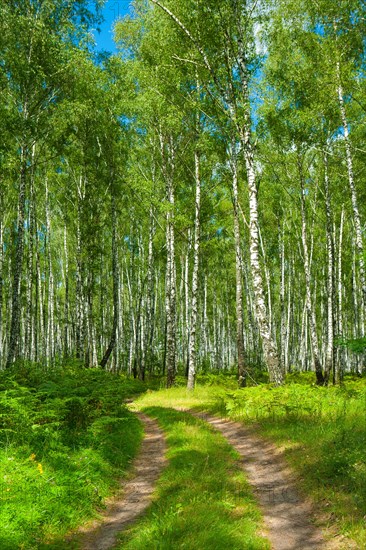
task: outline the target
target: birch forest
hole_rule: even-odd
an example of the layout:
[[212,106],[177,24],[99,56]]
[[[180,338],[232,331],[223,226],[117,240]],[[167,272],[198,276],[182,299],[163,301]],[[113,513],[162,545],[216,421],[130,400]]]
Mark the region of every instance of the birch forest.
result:
[[0,0],[0,550],[366,550],[366,0]]
[[168,387],[173,384],[177,372],[186,373],[192,388],[197,370],[219,371],[236,367],[240,386],[266,370],[272,383],[282,385],[285,374],[293,369],[314,371],[319,385],[342,378],[344,371],[362,372],[363,355],[349,352],[345,343],[364,338],[366,293],[364,237],[365,219],[365,107],[364,50],[365,10],[362,2],[349,0],[338,3],[281,0],[254,2],[136,1],[133,15],[115,22],[118,55],[94,54],[90,26],[97,23],[98,13],[84,2],[2,1],[1,24],[0,357],[2,370],[22,360],[52,366],[74,357],[88,365],[124,372],[144,380],[146,371],[166,374]]
[[0,369],[26,362],[43,364],[48,370],[72,360],[145,380],[146,373],[164,375],[170,387],[177,375],[187,376],[189,388],[194,387],[196,373],[236,370],[240,387],[265,375],[276,385],[282,385],[287,372],[312,371],[318,384],[340,381],[346,372],[362,373],[364,362],[366,288],[365,273],[365,5],[360,0],[320,1],[265,0],[256,1],[135,0],[131,14],[115,22],[116,55],[95,52],[91,30],[98,22],[102,2],[51,0],[2,1],[0,11],[1,90],[0,211]]

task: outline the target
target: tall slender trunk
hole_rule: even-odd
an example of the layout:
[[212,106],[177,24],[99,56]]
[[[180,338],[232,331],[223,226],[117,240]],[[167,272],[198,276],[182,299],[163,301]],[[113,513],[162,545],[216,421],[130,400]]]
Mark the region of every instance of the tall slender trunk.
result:
[[[167,262],[166,285],[166,322],[167,326],[166,345],[166,361],[167,383],[167,387],[171,387],[174,383],[175,378],[176,360],[176,319],[175,276],[175,245],[174,236],[173,213],[170,209],[167,214],[166,242],[167,244]],[[171,182],[169,182],[167,189],[167,194],[171,209],[174,205],[174,196]]]
[[4,234],[3,211],[3,204],[1,190],[0,193],[0,370],[2,370],[3,366],[4,351],[3,336],[3,317],[2,313],[3,309],[3,281],[4,259]]
[[285,250],[284,233],[284,229],[279,228],[279,245],[281,268],[280,291],[280,336],[279,340],[280,344],[280,353],[281,367],[285,375],[287,370],[286,353],[286,336],[289,326],[286,330],[286,318],[285,295],[286,286],[285,275]]
[[[129,343],[128,372],[129,376],[134,375],[136,378],[137,373],[134,369],[134,356],[136,336],[136,322],[134,308],[134,304],[132,284],[128,266],[126,261],[126,267],[125,271],[126,275],[128,291],[129,303],[129,324],[130,326]],[[133,257],[132,253],[130,258],[131,262],[131,272],[133,275]]]
[[113,191],[113,185],[112,183],[111,206],[112,234],[112,268],[113,290],[113,321],[111,338],[107,349],[103,357],[100,362],[101,367],[105,368],[115,346],[118,326],[119,306],[119,272],[118,261],[117,238],[117,215],[115,203],[115,197]]
[[317,384],[322,385],[324,384],[324,379],[320,357],[318,342],[315,310],[313,304],[311,289],[311,278],[308,245],[306,212],[304,180],[302,162],[299,156],[298,163],[301,192],[301,208],[302,230],[302,240],[304,260],[304,265],[306,288],[306,306],[310,324],[310,333],[312,345],[312,350],[314,367],[316,374]]
[[44,357],[45,349],[46,348],[45,343],[44,316],[44,302],[43,297],[42,282],[41,265],[39,247],[38,238],[36,235],[36,270],[37,274],[36,291],[36,307],[39,313],[39,322],[37,326],[36,332],[35,343],[35,360],[38,361]]
[[23,144],[21,147],[20,176],[18,200],[18,214],[15,255],[13,267],[13,274],[11,320],[9,343],[8,353],[6,365],[7,368],[11,367],[14,361],[18,359],[19,355],[20,335],[21,296],[20,289],[23,270],[24,242],[25,209],[26,203],[27,171],[27,157],[26,148]]
[[166,200],[168,204],[168,210],[166,216],[166,247],[167,251],[166,278],[165,308],[166,312],[166,338],[165,365],[167,376],[167,387],[171,387],[174,384],[176,371],[176,277],[175,254],[174,210],[175,203],[174,186],[175,156],[172,136],[167,141],[160,132],[159,136],[162,161],[162,169],[166,187]]
[[243,148],[246,167],[249,192],[250,226],[250,255],[252,278],[256,309],[256,315],[260,333],[262,339],[265,362],[268,370],[270,381],[276,385],[282,385],[284,381],[283,373],[279,361],[276,346],[271,330],[267,309],[265,302],[263,281],[259,257],[259,226],[258,195],[254,165],[254,159],[252,147],[250,143],[249,129],[249,120],[247,123],[247,129],[243,137]]
[[293,310],[294,304],[292,304],[291,295],[291,289],[292,291],[291,282],[291,275],[293,271],[290,264],[289,268],[288,279],[288,288],[287,292],[288,298],[287,311],[286,330],[284,344],[284,361],[283,365],[285,373],[289,372],[291,367],[290,366],[289,356],[290,340],[290,334],[294,332],[294,314]]
[[356,264],[357,248],[355,236],[353,233],[352,244],[352,285],[353,319],[352,325],[353,331],[353,337],[354,339],[358,338],[360,325],[359,320],[358,293],[358,286]]
[[153,346],[155,318],[154,303],[154,245],[153,245],[155,233],[155,223],[153,207],[151,205],[149,215],[149,232],[148,255],[147,278],[147,312],[146,319],[145,342],[145,346],[147,357],[150,363],[153,358]]
[[189,352],[190,330],[190,303],[189,280],[189,259],[191,248],[192,243],[191,228],[189,228],[188,231],[186,251],[185,257],[184,268],[184,294],[185,306],[184,311],[185,315],[184,319],[185,329],[185,347],[187,351],[186,354],[186,375],[188,379],[189,361]]
[[[342,206],[340,225],[339,229],[338,250],[337,288],[338,292],[338,337],[343,339],[343,295],[342,272],[342,251],[343,239],[344,217],[344,206]],[[343,380],[344,370],[344,365],[345,361],[344,352],[341,346],[338,346],[337,351],[337,359],[339,375],[341,382]]]
[[28,206],[28,251],[27,274],[26,306],[25,337],[25,357],[29,360],[33,360],[32,334],[33,332],[33,290],[34,268],[34,233],[35,229],[34,206],[34,171],[33,169],[35,153],[35,145],[32,151],[32,165],[30,179],[30,186]]
[[203,329],[203,343],[205,360],[207,360],[209,352],[209,346],[208,329],[208,325],[207,302],[207,297],[208,299],[207,292],[207,275],[205,275],[204,280],[204,286],[203,309],[203,313],[202,311],[203,317],[202,321]]
[[123,293],[124,286],[124,280],[123,271],[121,270],[118,288],[118,318],[117,339],[116,344],[117,352],[116,356],[117,360],[117,369],[122,370],[124,366],[124,361],[123,363],[125,347],[124,322],[124,291]]
[[54,351],[55,342],[54,307],[54,281],[52,261],[51,238],[51,221],[50,214],[49,195],[48,182],[46,178],[46,228],[47,242],[48,282],[48,301],[47,330],[46,353],[46,362],[48,367],[54,363],[55,355],[55,349]]
[[65,223],[64,230],[64,283],[65,287],[64,310],[64,345],[63,352],[65,360],[69,356],[70,350],[70,340],[69,317],[69,265],[68,250],[67,231],[67,227]]
[[82,269],[82,254],[81,231],[81,198],[79,192],[77,212],[77,233],[76,256],[76,331],[76,355],[77,359],[81,360],[83,356],[84,339],[83,336],[84,329],[83,328],[84,322],[83,299]]
[[[258,225],[259,233],[259,239],[265,277],[265,281],[267,288],[267,301],[268,321],[271,332],[273,335],[274,341],[276,341],[275,331],[275,327],[273,322],[272,303],[271,283],[270,274],[267,263],[265,248],[260,227]],[[279,353],[279,359],[281,359],[281,355]]]
[[189,342],[189,362],[187,387],[190,391],[194,389],[196,372],[196,338],[198,311],[198,286],[199,264],[200,242],[200,223],[201,201],[201,188],[200,165],[200,158],[199,153],[196,149],[195,154],[195,181],[196,185],[195,206],[195,220],[194,233],[193,256],[193,267],[192,282],[191,305],[190,333]]
[[239,211],[238,180],[238,173],[237,158],[235,150],[235,142],[232,146],[231,155],[232,185],[232,198],[233,204],[234,226],[235,252],[236,284],[236,336],[237,350],[238,372],[238,383],[239,387],[246,387],[246,379],[247,375],[245,363],[244,329],[243,310],[243,276],[242,269],[241,246]]
[[[362,302],[361,306],[362,310],[362,314],[361,319],[364,319],[366,311],[366,283],[365,272],[364,249],[361,221],[358,204],[358,199],[354,176],[353,162],[349,132],[348,123],[345,106],[343,89],[341,80],[340,65],[338,60],[336,65],[337,83],[337,90],[339,106],[343,129],[343,137],[345,145],[348,176],[349,188],[350,188],[353,213],[353,218],[355,230],[355,241],[357,252],[357,260],[359,269],[360,283],[362,294]],[[361,336],[364,336],[364,323],[361,323]]]
[[[253,287],[255,299],[255,305],[256,315],[263,346],[265,363],[269,374],[270,381],[276,385],[283,385],[284,378],[279,359],[276,344],[271,329],[266,305],[262,273],[259,257],[259,247],[260,243],[259,234],[259,220],[258,193],[254,160],[254,148],[252,143],[250,103],[246,45],[244,41],[245,33],[243,21],[247,15],[246,10],[242,9],[240,3],[235,0],[233,4],[238,34],[238,46],[237,61],[241,83],[241,100],[244,106],[244,120],[242,124],[237,122],[237,129],[239,134],[243,152],[248,184],[250,221],[249,225],[250,245],[250,261]],[[231,92],[234,96],[233,85],[231,81]],[[242,117],[234,117],[238,120]]]
[[[328,262],[327,271],[327,338],[325,358],[324,382],[327,386],[331,373],[334,373],[334,331],[335,327],[334,304],[334,299],[335,295],[334,288],[335,272],[334,249],[333,225],[331,205],[329,185],[328,162],[327,152],[324,150],[324,178],[325,196],[326,218],[326,229],[327,251]],[[333,382],[335,381],[333,377]]]

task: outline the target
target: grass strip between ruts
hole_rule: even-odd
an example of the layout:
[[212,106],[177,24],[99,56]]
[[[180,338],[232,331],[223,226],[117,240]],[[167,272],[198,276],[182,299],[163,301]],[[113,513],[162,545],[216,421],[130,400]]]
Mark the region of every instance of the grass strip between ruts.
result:
[[144,517],[122,534],[119,548],[126,550],[169,550],[173,549],[206,550],[223,550],[229,548],[233,550],[263,550],[269,548],[268,542],[259,535],[261,525],[261,514],[239,463],[239,456],[223,437],[205,422],[189,414],[159,407],[147,407],[144,412],[157,419],[167,436],[169,464],[159,480],[153,503]]

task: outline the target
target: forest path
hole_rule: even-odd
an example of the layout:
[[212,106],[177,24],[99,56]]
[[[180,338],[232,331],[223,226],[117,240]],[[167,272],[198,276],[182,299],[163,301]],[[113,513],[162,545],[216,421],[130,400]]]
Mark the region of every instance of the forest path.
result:
[[[254,433],[254,429],[237,422],[212,416],[203,412],[197,412],[181,407],[172,407],[177,410],[188,413],[208,423],[222,434],[241,457],[241,465],[260,505],[264,522],[263,536],[267,537],[274,550],[340,550],[357,548],[351,543],[339,536],[330,541],[324,539],[321,529],[313,523],[314,511],[310,502],[299,493],[293,473],[285,462],[279,450],[272,444]],[[122,485],[122,493],[107,503],[107,510],[102,520],[88,525],[81,529],[78,548],[84,550],[105,550],[113,548],[117,542],[117,535],[137,519],[148,507],[151,502],[151,496],[162,471],[167,462],[165,455],[167,449],[164,435],[156,420],[138,412],[139,417],[144,425],[145,435],[140,452],[135,461],[133,477]]]
[[254,434],[252,429],[242,424],[229,420],[217,418],[205,413],[198,413],[185,409],[184,410],[207,422],[220,432],[237,451],[242,459],[242,466],[251,485],[261,507],[265,526],[264,534],[269,540],[274,550],[337,550],[355,547],[339,539],[329,542],[324,539],[321,530],[313,522],[314,514],[311,503],[301,496],[296,486],[293,474],[281,456],[280,452],[275,446]]
[[140,451],[134,463],[131,479],[122,482],[121,493],[107,503],[107,509],[101,521],[95,521],[80,530],[78,539],[81,550],[106,550],[112,548],[117,543],[117,534],[134,521],[146,510],[150,503],[155,484],[167,462],[165,457],[166,449],[165,437],[158,425],[157,421],[141,413],[137,413],[144,426],[145,436],[142,442]]

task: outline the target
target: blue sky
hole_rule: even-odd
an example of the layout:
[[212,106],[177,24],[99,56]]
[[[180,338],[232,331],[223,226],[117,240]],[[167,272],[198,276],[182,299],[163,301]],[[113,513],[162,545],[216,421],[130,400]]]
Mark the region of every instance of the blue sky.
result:
[[94,32],[94,34],[98,50],[105,50],[113,52],[116,51],[113,39],[113,34],[112,30],[113,24],[119,17],[122,17],[128,13],[131,0],[107,0],[103,9],[103,14],[105,21],[100,25],[101,31],[100,33]]

